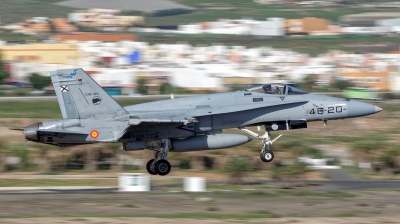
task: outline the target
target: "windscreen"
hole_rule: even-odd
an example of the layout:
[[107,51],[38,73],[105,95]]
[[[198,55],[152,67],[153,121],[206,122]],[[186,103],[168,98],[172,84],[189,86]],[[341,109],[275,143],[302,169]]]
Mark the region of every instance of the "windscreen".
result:
[[288,95],[298,95],[307,94],[309,93],[302,90],[292,86],[288,85],[287,84],[288,90]]
[[268,84],[264,85],[261,85],[249,88],[244,91],[252,92],[256,92],[268,94],[284,95],[286,91],[286,88],[284,84]]

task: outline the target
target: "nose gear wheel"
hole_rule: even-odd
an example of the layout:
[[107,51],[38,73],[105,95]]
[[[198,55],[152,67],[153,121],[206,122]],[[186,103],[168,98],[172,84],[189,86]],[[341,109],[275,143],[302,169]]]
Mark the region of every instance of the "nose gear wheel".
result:
[[263,162],[270,162],[274,159],[274,155],[270,148],[271,145],[283,135],[284,134],[281,134],[275,138],[276,139],[271,140],[271,137],[268,131],[266,131],[264,135],[260,135],[254,132],[244,128],[238,128],[242,131],[256,138],[261,139],[261,144],[263,144],[262,148],[261,149],[260,157]]
[[274,155],[272,151],[263,151],[260,153],[260,157],[263,162],[270,162],[274,159]]

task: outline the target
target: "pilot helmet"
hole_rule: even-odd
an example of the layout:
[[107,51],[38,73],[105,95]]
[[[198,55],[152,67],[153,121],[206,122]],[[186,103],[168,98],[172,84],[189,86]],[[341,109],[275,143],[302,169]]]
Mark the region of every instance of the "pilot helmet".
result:
[[271,85],[264,85],[263,88],[265,93],[272,93],[272,89]]

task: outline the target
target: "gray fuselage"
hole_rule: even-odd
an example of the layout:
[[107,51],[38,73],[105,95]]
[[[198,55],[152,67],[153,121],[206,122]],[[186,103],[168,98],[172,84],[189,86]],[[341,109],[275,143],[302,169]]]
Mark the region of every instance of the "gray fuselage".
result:
[[[124,108],[132,115],[147,116],[178,114],[184,116],[196,118],[199,122],[181,126],[171,129],[174,124],[166,124],[163,126],[150,125],[146,127],[141,126],[130,130],[133,138],[137,140],[144,140],[154,138],[176,138],[187,137],[198,134],[204,134],[217,132],[223,129],[234,128],[239,128],[247,126],[262,125],[271,126],[270,131],[286,129],[291,129],[287,125],[287,121],[311,121],[324,120],[343,119],[351,117],[364,116],[377,112],[375,106],[365,103],[357,101],[314,94],[290,95],[284,94],[268,94],[256,92],[237,91],[235,92],[213,94],[171,99],[129,106]],[[277,123],[279,127],[274,126],[272,126]],[[279,124],[284,126],[282,129]]]

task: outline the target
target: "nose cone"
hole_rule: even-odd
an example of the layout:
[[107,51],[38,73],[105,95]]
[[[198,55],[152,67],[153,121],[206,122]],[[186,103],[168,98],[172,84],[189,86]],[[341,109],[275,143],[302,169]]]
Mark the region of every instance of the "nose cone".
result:
[[377,113],[383,110],[383,109],[377,106],[375,106],[375,113]]
[[381,110],[382,112],[382,108],[366,103],[358,101],[352,100],[351,100],[347,102],[348,112],[348,117],[357,117],[364,116],[380,112]]
[[42,126],[42,122],[38,122],[40,123],[36,123],[24,128],[24,135],[26,140],[33,141],[39,141],[39,137],[37,133],[37,130]]

